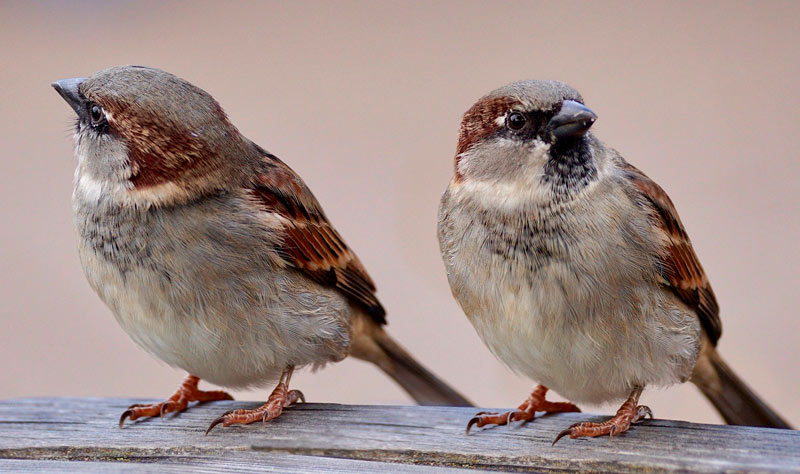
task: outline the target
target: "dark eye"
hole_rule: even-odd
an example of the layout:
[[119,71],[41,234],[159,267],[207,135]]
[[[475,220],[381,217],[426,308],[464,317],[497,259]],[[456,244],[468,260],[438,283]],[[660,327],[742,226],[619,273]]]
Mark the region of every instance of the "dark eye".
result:
[[105,116],[102,107],[96,104],[92,104],[90,107],[90,116],[92,125],[97,125],[101,123],[105,118]]
[[507,115],[506,122],[507,127],[512,130],[515,131],[521,130],[527,123],[527,119],[524,114],[519,112],[513,111]]

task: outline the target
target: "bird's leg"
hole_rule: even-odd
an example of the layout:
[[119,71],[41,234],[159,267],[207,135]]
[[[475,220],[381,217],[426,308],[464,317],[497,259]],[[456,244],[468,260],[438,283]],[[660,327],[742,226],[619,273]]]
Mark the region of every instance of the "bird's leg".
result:
[[582,437],[595,437],[608,434],[611,437],[625,432],[630,428],[631,424],[638,423],[646,417],[653,418],[652,412],[648,406],[637,405],[643,388],[636,388],[618,410],[615,416],[605,422],[599,423],[585,422],[573,424],[568,428],[560,433],[553,442],[553,446],[560,439],[568,434],[571,439]]
[[556,413],[559,412],[580,412],[580,409],[574,404],[567,402],[552,402],[545,399],[548,388],[542,385],[538,385],[525,401],[515,410],[503,413],[489,412],[478,412],[469,422],[466,429],[468,435],[473,424],[480,428],[487,425],[505,425],[512,422],[519,421],[527,422],[533,420],[536,412]]
[[121,416],[119,422],[120,429],[127,417],[132,421],[142,417],[164,416],[165,413],[181,412],[185,410],[190,402],[204,402],[224,400],[233,400],[233,397],[226,392],[222,391],[202,391],[198,389],[199,377],[192,375],[188,375],[181,384],[175,393],[168,399],[162,402],[151,404],[132,404]]
[[221,424],[225,427],[236,424],[249,424],[258,421],[266,422],[275,419],[282,413],[283,409],[299,401],[305,402],[305,396],[298,390],[289,390],[288,387],[294,368],[293,366],[289,366],[283,371],[278,384],[269,397],[266,403],[255,409],[250,410],[240,409],[227,412],[213,421],[206,431],[206,436],[216,425]]

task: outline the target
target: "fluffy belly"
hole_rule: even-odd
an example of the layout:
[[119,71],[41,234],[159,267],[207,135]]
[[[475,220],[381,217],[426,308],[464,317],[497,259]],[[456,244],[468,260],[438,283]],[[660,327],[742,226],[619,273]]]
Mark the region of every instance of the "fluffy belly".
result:
[[[574,274],[556,266],[540,270],[537,275],[502,280],[494,279],[494,287],[489,286],[489,281],[466,286],[481,289],[470,296],[458,300],[470,302],[464,308],[476,330],[493,353],[514,371],[527,376],[575,402],[597,404],[625,399],[635,386],[666,385],[684,380],[689,376],[697,355],[699,327],[695,317],[672,302],[668,296],[634,284],[615,293],[601,287],[590,293],[580,293],[581,282],[568,281]],[[483,266],[481,276],[487,275],[489,266]]]
[[117,321],[134,342],[152,355],[173,367],[177,367],[210,382],[221,386],[237,388],[266,385],[276,380],[288,361],[281,357],[268,342],[231,328],[211,328],[202,322],[202,318],[192,318],[173,314],[170,308],[158,308],[159,304],[149,304],[143,308],[137,298],[121,298],[113,311]]
[[216,292],[201,286],[189,287],[177,293],[175,281],[164,281],[162,276],[141,268],[122,273],[109,263],[91,253],[83,252],[84,268],[90,284],[112,311],[119,324],[138,345],[159,359],[217,385],[235,388],[266,385],[277,380],[282,370],[289,365],[299,366],[312,365],[316,367],[343,358],[349,345],[349,307],[339,296],[325,290],[298,286],[291,277],[280,275],[271,280],[261,275],[241,284],[256,291],[246,294],[240,287],[220,285]]

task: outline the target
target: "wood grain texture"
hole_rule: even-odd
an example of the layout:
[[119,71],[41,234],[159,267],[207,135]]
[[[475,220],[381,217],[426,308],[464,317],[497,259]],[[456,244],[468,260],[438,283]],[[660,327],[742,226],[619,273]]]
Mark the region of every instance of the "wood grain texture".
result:
[[129,404],[146,400],[86,398],[33,398],[0,401],[0,471],[109,472],[172,472],[190,469],[196,472],[264,471],[285,472],[364,472],[380,470],[395,472],[462,471],[472,469],[507,471],[563,471],[630,472],[644,469],[655,472],[682,471],[719,472],[800,471],[800,432],[774,429],[695,424],[662,420],[649,421],[616,438],[564,440],[551,447],[555,435],[571,423],[587,420],[600,421],[603,417],[577,413],[544,416],[526,424],[479,430],[466,437],[463,429],[476,410],[472,408],[398,406],[352,406],[329,404],[303,404],[287,409],[280,418],[263,427],[259,424],[218,429],[206,437],[202,435],[209,422],[227,409],[256,407],[258,402],[217,402],[191,408],[178,416],[134,422],[120,429],[115,425],[119,415]]

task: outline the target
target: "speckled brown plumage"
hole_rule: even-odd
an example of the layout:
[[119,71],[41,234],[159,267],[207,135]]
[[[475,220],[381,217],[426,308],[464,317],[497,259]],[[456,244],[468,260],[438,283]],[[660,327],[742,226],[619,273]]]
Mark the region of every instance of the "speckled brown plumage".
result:
[[715,346],[721,335],[722,328],[718,304],[708,279],[695,253],[690,240],[671,200],[660,186],[631,164],[622,160],[618,163],[627,173],[628,178],[642,194],[642,196],[653,208],[652,216],[655,224],[664,231],[668,244],[662,257],[663,264],[662,271],[665,286],[679,297],[686,305],[695,310],[711,343]]
[[299,269],[315,281],[338,289],[355,303],[360,305],[380,324],[386,324],[384,308],[376,297],[376,287],[363,265],[330,223],[311,192],[283,162],[273,155],[263,152],[264,168],[257,178],[253,193],[263,204],[266,210],[284,217],[282,234],[283,244],[280,253],[291,265]]

